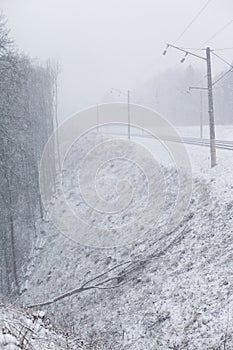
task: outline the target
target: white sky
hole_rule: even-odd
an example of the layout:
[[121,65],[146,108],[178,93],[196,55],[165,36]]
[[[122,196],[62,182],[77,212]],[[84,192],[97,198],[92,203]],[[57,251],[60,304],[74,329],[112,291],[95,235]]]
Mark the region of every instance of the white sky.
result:
[[[38,57],[43,60],[47,58],[59,58],[62,69],[60,78],[59,97],[59,107],[60,121],[81,109],[100,102],[111,87],[123,89],[132,88],[152,77],[167,67],[175,66],[183,56],[178,52],[171,52],[165,57],[161,55],[166,43],[174,41],[204,4],[207,0],[40,0],[0,0],[1,8],[7,17],[12,36],[20,49],[34,57]],[[178,43],[185,47],[199,47],[219,29],[233,18],[233,0],[212,0],[211,3]],[[209,43],[214,48],[233,47],[233,24]],[[233,57],[233,50],[220,52],[222,56],[231,62]],[[192,63],[194,67],[205,63],[189,58],[185,64]],[[214,61],[215,72],[228,67]]]

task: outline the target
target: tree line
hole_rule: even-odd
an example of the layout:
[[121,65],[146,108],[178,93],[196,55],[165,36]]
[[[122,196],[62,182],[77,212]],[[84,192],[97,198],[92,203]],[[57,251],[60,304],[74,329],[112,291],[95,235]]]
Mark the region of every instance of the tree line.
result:
[[[32,248],[32,244],[36,234],[36,221],[43,216],[43,209],[40,199],[38,168],[43,149],[56,124],[57,96],[57,68],[56,64],[49,62],[42,64],[37,60],[33,59],[18,51],[10,37],[4,16],[0,14],[0,184],[0,206],[0,293],[4,295],[13,295],[19,293],[23,269]],[[48,181],[53,180],[55,185],[55,175],[56,171],[54,157],[56,153],[56,144],[51,151],[51,161],[46,170]]]
[[[198,125],[200,121],[200,115],[202,112],[204,124],[209,124],[208,105],[208,94],[207,90],[195,90],[190,91],[189,87],[194,86],[207,88],[206,74],[204,70],[198,68],[194,68],[192,65],[184,66],[181,65],[174,68],[170,68],[160,73],[156,76],[146,82],[143,86],[139,86],[135,91],[135,100],[137,103],[147,105],[163,115],[175,125]],[[214,96],[215,118],[216,124],[223,125],[231,125],[233,118],[233,73],[225,74],[230,69],[226,68],[224,71],[214,76],[214,82],[218,80],[222,75],[227,74],[218,83],[214,85]],[[215,67],[213,66],[213,72]]]

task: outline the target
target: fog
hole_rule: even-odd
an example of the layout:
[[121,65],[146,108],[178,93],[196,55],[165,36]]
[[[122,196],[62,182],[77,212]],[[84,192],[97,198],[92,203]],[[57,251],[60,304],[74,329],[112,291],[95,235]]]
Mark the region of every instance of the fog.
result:
[[233,176],[233,0],[0,0],[0,289],[0,350],[133,350],[164,350],[168,349],[209,350],[233,350]]
[[[167,42],[174,42],[204,4],[204,0],[146,0],[142,1],[136,0],[81,0],[0,0],[1,6],[3,12],[8,19],[8,25],[11,30],[11,35],[19,48],[33,57],[37,57],[43,60],[50,58],[58,60],[61,68],[59,80],[59,119],[62,120],[81,109],[101,102],[112,87],[122,89],[136,89],[169,67],[178,67],[183,54],[171,49],[165,58],[161,54]],[[199,48],[219,29],[232,19],[233,4],[231,0],[213,0],[177,43],[182,46]],[[232,25],[221,33],[208,43],[215,48],[232,47]],[[184,65],[186,69],[189,64],[201,69],[204,63],[197,59],[189,58]],[[214,72],[217,73],[227,67],[219,61],[214,59]],[[226,59],[231,61],[232,51],[223,51],[222,56]]]

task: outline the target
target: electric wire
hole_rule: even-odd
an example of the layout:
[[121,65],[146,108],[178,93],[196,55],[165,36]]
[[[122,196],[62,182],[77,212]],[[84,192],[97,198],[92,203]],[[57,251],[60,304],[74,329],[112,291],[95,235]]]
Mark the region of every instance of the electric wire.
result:
[[229,48],[223,48],[215,49],[212,51],[216,52],[214,51],[220,51],[233,50],[233,47],[227,47]]
[[216,32],[207,40],[200,46],[202,47],[208,43],[221,33],[233,23],[233,20],[229,21],[231,22],[228,22]]
[[231,72],[233,72],[233,66],[231,69],[227,71],[216,80],[213,84],[213,86],[214,86],[227,75]]
[[200,10],[194,17],[192,20],[185,28],[177,38],[175,41],[176,44],[183,36],[193,24],[199,17],[202,13],[213,0],[208,0],[205,4]]
[[214,52],[211,53],[218,58],[223,62],[229,66],[233,69],[232,63],[231,65],[229,62],[228,62],[223,58]]

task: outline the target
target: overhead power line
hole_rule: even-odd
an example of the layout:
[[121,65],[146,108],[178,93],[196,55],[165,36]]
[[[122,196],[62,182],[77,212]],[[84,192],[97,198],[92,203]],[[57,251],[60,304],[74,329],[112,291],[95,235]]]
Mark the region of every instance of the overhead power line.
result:
[[216,161],[216,154],[215,133],[214,108],[213,93],[213,82],[212,77],[211,56],[211,50],[208,46],[206,49],[206,57],[202,56],[200,56],[190,51],[184,49],[175,45],[167,44],[166,48],[163,53],[163,55],[166,55],[169,48],[170,47],[182,52],[186,54],[185,55],[184,57],[181,61],[181,63],[183,63],[188,55],[190,55],[200,59],[206,61],[207,67],[207,83],[209,110],[209,117],[210,139],[210,149],[211,163],[211,167],[213,167],[217,164]]
[[208,0],[205,4],[194,17],[192,20],[185,28],[175,41],[174,43],[176,44],[183,36],[193,24],[199,17],[202,13],[213,0]]
[[[207,44],[218,35],[222,32],[233,23],[233,20],[232,20],[226,24],[213,35],[206,41],[202,44],[199,50],[206,50],[201,48],[201,47]],[[218,49],[212,50],[212,52],[213,54],[225,63],[231,67],[232,67],[232,65],[214,52],[216,51],[220,51],[229,50],[233,49],[233,47],[228,48]],[[222,78],[217,81],[216,80],[216,84],[219,80],[223,79]],[[230,69],[227,74],[231,71]],[[225,75],[224,73],[224,75],[223,78]]]
[[208,43],[221,33],[233,23],[233,20],[229,21],[231,22],[228,22],[216,32],[207,40],[200,46],[202,47]]
[[231,72],[233,72],[233,66],[231,69],[227,71],[218,78],[213,84],[213,86],[219,82],[221,80],[227,75]]
[[215,49],[212,51],[220,51],[233,50],[233,47],[227,47],[229,48],[223,48]]
[[216,56],[218,58],[223,62],[229,66],[231,67],[231,68],[220,76],[213,84],[213,86],[217,84],[220,81],[227,75],[231,72],[233,71],[233,66],[223,58],[215,53],[216,52],[212,52],[212,54]]
[[232,63],[231,65],[229,62],[228,62],[223,58],[214,52],[211,53],[216,56],[218,58],[223,62],[229,66],[233,69]]
[[[218,80],[213,83],[213,86],[219,82],[221,80],[227,75],[231,72],[233,72],[233,66],[223,58],[214,52],[217,51],[229,50],[233,49],[233,47],[228,47],[230,48],[227,48],[211,50],[212,54],[216,56],[219,59],[230,67],[232,68],[226,72],[217,79]],[[202,46],[205,45],[222,32],[233,23],[233,20],[232,20],[226,24],[219,30],[213,35],[212,34],[211,38],[206,41],[202,44]],[[207,50],[205,49],[200,47],[199,49],[191,48],[189,49],[196,51]],[[201,81],[205,78],[207,77],[205,76],[204,76]],[[185,50],[185,48],[182,49]]]
[[180,47],[184,50],[188,50],[197,51],[204,51],[207,49],[203,48],[199,48],[187,47]]

